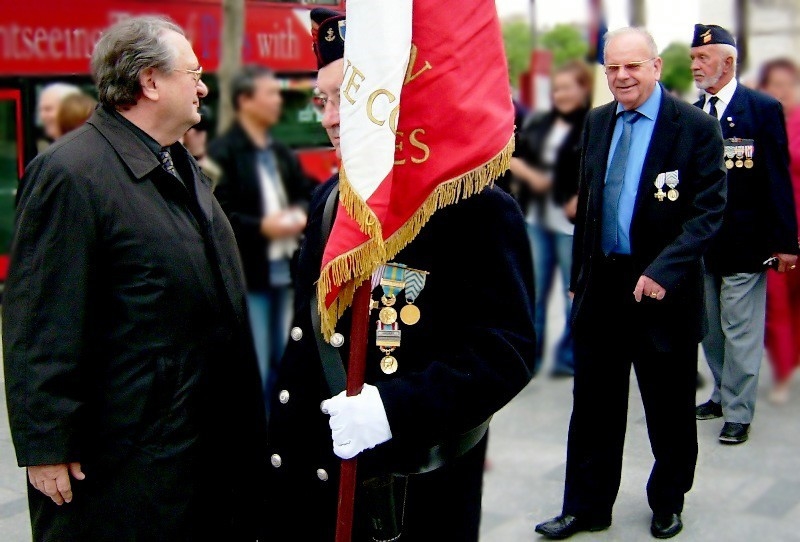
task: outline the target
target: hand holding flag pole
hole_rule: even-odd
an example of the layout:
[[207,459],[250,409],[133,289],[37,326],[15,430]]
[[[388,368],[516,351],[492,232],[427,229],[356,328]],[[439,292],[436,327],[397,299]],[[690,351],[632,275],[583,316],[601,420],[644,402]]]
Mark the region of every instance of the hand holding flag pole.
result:
[[[371,302],[371,280],[364,280],[356,290],[353,300],[352,309],[352,324],[350,338],[350,351],[347,374],[347,395],[352,396],[360,393],[364,384],[370,306]],[[341,464],[335,542],[347,542],[351,540],[353,523],[357,468],[357,457],[347,460],[343,460]]]

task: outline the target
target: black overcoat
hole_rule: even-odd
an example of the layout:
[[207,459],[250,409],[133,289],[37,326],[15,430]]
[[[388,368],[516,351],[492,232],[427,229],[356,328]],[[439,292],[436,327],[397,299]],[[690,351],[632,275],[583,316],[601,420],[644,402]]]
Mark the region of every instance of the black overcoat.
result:
[[[410,245],[392,260],[430,273],[416,302],[422,319],[414,326],[402,325],[401,347],[394,354],[398,361],[398,372],[385,376],[378,367],[382,354],[375,345],[376,310],[371,312],[366,381],[378,387],[394,437],[390,441],[358,456],[361,475],[404,470],[400,464],[432,446],[480,424],[517,394],[532,377],[535,337],[532,320],[533,293],[531,259],[524,221],[518,206],[506,193],[494,187],[437,212]],[[310,316],[311,300],[320,271],[322,218],[325,201],[337,182],[333,180],[318,189],[311,201],[306,239],[299,256],[294,340],[290,340],[281,367],[270,417],[270,452],[272,461],[267,525],[275,539],[333,540],[340,460],[333,453],[328,417],[320,411],[320,402],[330,397],[323,373]],[[477,535],[485,439],[471,452],[435,472],[412,475],[406,504],[406,539],[472,540]],[[336,327],[349,340],[349,310]],[[340,348],[346,361],[349,343]],[[380,299],[380,286],[373,293],[373,299]],[[401,294],[396,309],[406,304]]]
[[264,470],[266,426],[258,374],[247,321],[243,277],[232,229],[211,193],[210,183],[180,143],[170,149],[185,186],[163,169],[154,153],[110,112],[99,107],[86,125],[59,141],[31,163],[22,182],[10,268],[3,301],[3,341],[7,396],[13,441],[20,466],[81,462],[87,480],[73,483],[75,500],[59,508],[33,488],[29,492],[35,540],[143,540],[256,539],[249,525],[259,504],[253,495],[264,492],[259,476]]

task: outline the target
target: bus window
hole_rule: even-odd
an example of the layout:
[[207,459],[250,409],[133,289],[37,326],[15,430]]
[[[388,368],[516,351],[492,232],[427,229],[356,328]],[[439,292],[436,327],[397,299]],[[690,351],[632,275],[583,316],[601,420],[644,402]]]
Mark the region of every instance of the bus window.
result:
[[22,163],[19,142],[22,138],[20,127],[20,94],[18,90],[0,90],[0,280],[5,280],[8,266],[8,257],[13,229],[14,211],[17,186],[22,172]]

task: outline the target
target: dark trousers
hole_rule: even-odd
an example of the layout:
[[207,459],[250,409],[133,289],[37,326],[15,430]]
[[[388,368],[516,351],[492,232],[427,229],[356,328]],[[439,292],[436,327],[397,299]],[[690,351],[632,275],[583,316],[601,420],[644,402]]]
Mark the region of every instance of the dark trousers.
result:
[[642,398],[651,446],[655,461],[647,487],[648,502],[654,512],[681,513],[685,495],[692,486],[697,456],[697,434],[694,414],[697,356],[698,344],[677,335],[674,347],[665,352],[656,350],[648,336],[647,325],[656,311],[669,310],[669,300],[657,301],[647,298],[636,304],[632,293],[639,277],[632,270],[628,257],[605,258],[597,268],[592,314],[575,329],[575,351],[574,404],[569,430],[565,490],[563,512],[597,522],[610,522],[614,503],[619,489],[626,424],[631,364],[635,370]]

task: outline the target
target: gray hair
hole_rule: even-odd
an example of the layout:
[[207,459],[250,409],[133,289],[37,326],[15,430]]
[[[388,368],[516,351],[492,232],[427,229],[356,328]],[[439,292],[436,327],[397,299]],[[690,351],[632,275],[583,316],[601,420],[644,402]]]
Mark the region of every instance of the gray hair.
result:
[[603,58],[605,63],[607,47],[610,42],[619,36],[633,34],[639,35],[644,39],[649,50],[649,55],[653,58],[658,57],[658,48],[653,37],[646,29],[639,27],[623,27],[606,33],[603,38],[604,43],[603,50]]
[[738,56],[738,52],[737,48],[731,45],[727,44],[713,44],[712,46],[719,56],[723,61],[728,58],[732,58],[732,64],[734,72],[735,73],[737,65]]
[[166,32],[173,31],[185,37],[184,31],[166,18],[146,16],[126,19],[114,25],[106,31],[96,45],[91,60],[92,74],[98,89],[99,103],[113,107],[127,107],[135,105],[141,96],[139,77],[142,71],[149,68],[154,68],[164,71],[170,71],[174,68],[175,52],[163,37]]

